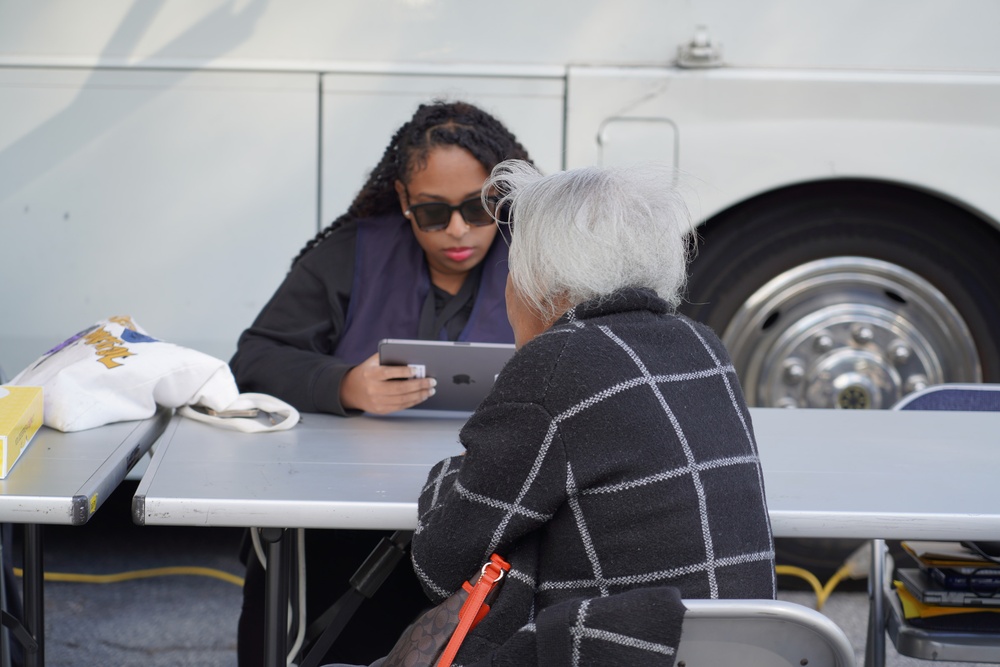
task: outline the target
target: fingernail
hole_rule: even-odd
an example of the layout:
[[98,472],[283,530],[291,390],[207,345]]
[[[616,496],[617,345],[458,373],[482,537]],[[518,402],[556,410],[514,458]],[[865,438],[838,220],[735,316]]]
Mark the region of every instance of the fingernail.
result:
[[428,397],[430,397],[436,394],[436,390],[432,388],[429,390]]
[[430,387],[436,387],[437,383],[436,379],[432,378],[430,380]]

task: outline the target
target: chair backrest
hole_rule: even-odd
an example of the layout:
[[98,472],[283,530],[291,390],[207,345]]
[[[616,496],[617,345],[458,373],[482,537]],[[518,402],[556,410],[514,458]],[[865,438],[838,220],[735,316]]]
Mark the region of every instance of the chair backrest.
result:
[[856,667],[855,651],[843,631],[828,618],[817,611],[789,602],[773,600],[683,600],[686,610],[675,665],[681,667],[810,667]]
[[895,404],[892,409],[897,410],[940,410],[963,411],[1000,411],[1000,384],[981,384],[947,383],[945,384],[933,385],[908,395]]

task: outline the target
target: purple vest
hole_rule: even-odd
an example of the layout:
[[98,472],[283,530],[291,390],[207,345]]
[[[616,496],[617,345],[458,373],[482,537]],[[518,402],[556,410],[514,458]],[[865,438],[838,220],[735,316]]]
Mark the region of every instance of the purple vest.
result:
[[[376,352],[379,341],[385,338],[416,339],[423,305],[432,287],[425,256],[405,218],[398,212],[392,214],[358,220],[354,275],[344,332],[333,354],[349,364],[358,364]],[[469,320],[457,340],[463,341],[513,343],[513,333],[507,319],[504,292],[508,270],[507,265],[508,247],[498,234],[483,261],[480,283]],[[443,329],[437,337],[446,340]]]

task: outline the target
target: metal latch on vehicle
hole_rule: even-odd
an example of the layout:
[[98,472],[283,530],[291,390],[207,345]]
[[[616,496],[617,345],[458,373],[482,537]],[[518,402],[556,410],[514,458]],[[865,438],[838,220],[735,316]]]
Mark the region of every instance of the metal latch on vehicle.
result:
[[697,26],[693,39],[689,43],[679,46],[676,65],[683,68],[700,68],[719,67],[723,66],[721,43],[715,42],[711,39],[706,26]]

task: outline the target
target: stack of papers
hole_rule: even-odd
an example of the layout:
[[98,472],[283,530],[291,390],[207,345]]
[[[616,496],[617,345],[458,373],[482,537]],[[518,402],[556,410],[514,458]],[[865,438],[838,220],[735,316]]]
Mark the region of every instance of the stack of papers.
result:
[[929,541],[902,541],[902,547],[919,562],[922,568],[926,566],[937,567],[971,567],[975,568],[984,567],[990,567],[1000,569],[1000,565],[988,560],[959,542]]
[[901,543],[903,547],[917,562],[920,568],[899,568],[894,585],[907,621],[916,626],[933,629],[984,632],[1000,632],[1000,577],[1000,563],[989,560],[958,542],[942,542],[921,541]]
[[0,479],[6,478],[17,461],[43,423],[43,391],[42,387],[5,385],[0,387]]

